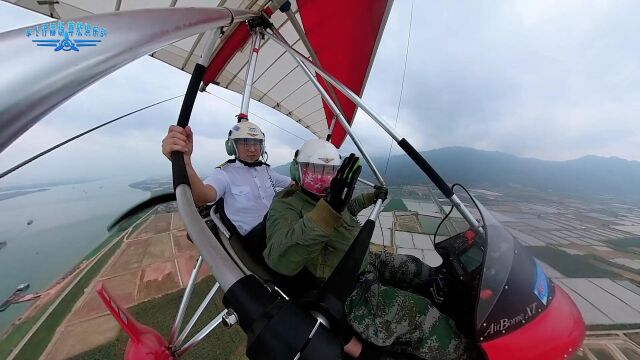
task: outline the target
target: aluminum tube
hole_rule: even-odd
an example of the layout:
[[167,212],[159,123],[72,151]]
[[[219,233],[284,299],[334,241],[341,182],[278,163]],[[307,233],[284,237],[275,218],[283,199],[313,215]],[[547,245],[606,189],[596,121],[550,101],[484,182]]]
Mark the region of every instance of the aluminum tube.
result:
[[215,284],[202,302],[180,335],[175,343],[178,347],[184,340],[188,334],[191,330],[193,326],[200,316],[212,298],[215,294],[219,287],[219,283],[217,281]]
[[[0,152],[4,151],[9,145],[46,115],[77,93],[100,79],[134,60],[174,42],[216,27],[224,26],[253,17],[258,12],[218,8],[165,8],[124,11],[74,18],[64,22],[65,26],[71,21],[75,23],[81,22],[105,29],[106,33],[95,46],[83,47],[76,51],[56,51],[51,47],[40,47],[30,40],[36,39],[33,32],[30,38],[26,36],[28,29],[34,29],[33,25],[6,32],[0,34],[0,54],[4,69],[0,94],[11,94],[11,96],[0,96]],[[45,23],[63,24],[57,20]],[[54,36],[48,40],[61,38]]]
[[359,178],[357,180],[362,183],[369,186],[374,187],[375,185],[375,184],[363,179]]
[[[193,44],[185,57],[183,62],[180,67],[181,70],[184,70],[188,64],[194,52],[204,37],[206,33],[199,33]],[[202,63],[202,59],[201,58],[198,62],[198,63]]]
[[384,186],[385,182],[381,175],[364,149],[358,138],[353,133],[347,121],[339,111],[335,104],[322,87],[316,78],[304,64],[300,60],[296,59],[299,65],[316,88],[320,93],[323,99],[329,106],[332,112],[337,115],[337,118],[347,133],[350,137],[377,179],[380,184]]
[[[326,327],[328,328],[327,323],[329,322],[325,319],[321,321],[321,315],[314,312],[312,314],[317,317],[316,318],[316,323],[313,328],[308,337],[308,339],[312,339],[320,325],[322,324]],[[294,358],[293,360],[299,360],[299,359],[302,354],[301,352],[298,352]]]
[[333,85],[365,112],[394,139],[394,141],[399,142],[402,138],[392,127],[383,120],[383,118],[376,114],[374,110],[372,109],[361,100],[359,96],[354,93],[331,75],[316,65],[290,46],[276,37],[275,35],[265,32],[266,36],[267,36],[281,46],[293,56],[318,73],[326,80]]
[[197,210],[193,205],[193,200],[190,187],[184,184],[180,184],[175,190],[178,207],[186,228],[198,250],[225,292],[238,280],[244,276],[242,272],[228,255],[202,220]]
[[[293,56],[299,63],[303,63],[311,68],[321,75],[326,80],[332,84],[346,96],[360,107],[364,111],[398,143],[403,139],[396,131],[392,128],[354,93],[332,76],[311,62],[303,55],[281,40],[275,35],[265,32],[266,36],[281,46]],[[473,217],[454,194],[455,200],[451,198],[452,205],[458,210],[471,227],[484,236],[484,231]],[[308,69],[302,68],[308,72]]]
[[[294,14],[293,11],[290,10],[285,13],[288,19],[304,45],[311,59],[315,63],[320,64],[319,58],[317,56],[304,31],[304,30]],[[336,93],[334,89],[331,85],[327,84],[327,88],[329,94],[336,104],[341,113],[344,115],[340,104],[337,99]],[[330,127],[330,133],[332,132],[335,122],[334,118]]]
[[336,120],[336,116],[334,115],[331,122],[329,129],[329,135],[331,135],[332,134],[335,127]]
[[218,216],[218,215],[214,213],[214,208],[212,208],[210,212],[210,217],[216,226],[217,226],[218,230],[222,232],[220,239],[222,242],[228,253],[236,264],[244,274],[253,274],[244,264],[238,257],[230,243],[229,238],[230,240],[231,235],[222,222]]
[[245,275],[253,274],[244,264],[238,257],[230,243],[229,238],[230,240],[231,235],[222,222],[218,216],[218,215],[214,213],[214,208],[212,208],[210,213],[210,217],[219,230],[222,234],[220,237],[221,240],[228,253],[236,264]]
[[226,228],[225,226],[219,218],[214,214],[210,214],[211,218],[220,231],[222,231],[223,235],[228,238],[230,237],[230,233],[229,232]]
[[383,201],[380,199],[378,199],[368,219],[375,221],[378,217],[382,209],[382,205]]
[[227,310],[225,309],[213,320],[208,324],[199,332],[188,342],[175,353],[176,358],[178,358],[185,354],[186,352],[196,345],[210,332],[217,326],[222,322],[222,319]]
[[[384,180],[368,155],[365,151],[357,137],[353,133],[347,121],[344,117],[328,94],[320,84],[317,79],[305,65],[305,64],[293,54],[291,54],[294,59],[300,67],[305,73],[316,89],[321,95],[323,99],[329,106],[334,115],[340,122],[343,127],[354,143],[380,184],[384,186],[385,184]],[[282,38],[282,35],[279,34],[276,29],[273,29],[277,36]]]
[[242,100],[241,106],[240,113],[248,117],[249,105],[255,70],[258,55],[261,42],[261,36],[257,31],[253,31],[252,38],[252,49],[250,53],[250,57],[245,78],[245,85]]
[[203,50],[202,55],[198,63],[199,63],[207,67],[209,64],[213,55],[213,53],[219,40],[221,30],[220,26],[208,32],[208,37],[205,43],[205,46]]
[[173,345],[177,334],[180,330],[181,324],[185,314],[194,286],[197,275],[200,270],[202,263],[202,258],[203,257],[199,256],[192,272],[184,294],[181,301],[176,319],[172,327],[170,332],[170,336],[168,341],[169,345]]
[[455,193],[450,199],[452,204],[458,211],[471,227],[476,231],[485,239],[485,233],[483,228],[479,224],[473,216],[462,203]]

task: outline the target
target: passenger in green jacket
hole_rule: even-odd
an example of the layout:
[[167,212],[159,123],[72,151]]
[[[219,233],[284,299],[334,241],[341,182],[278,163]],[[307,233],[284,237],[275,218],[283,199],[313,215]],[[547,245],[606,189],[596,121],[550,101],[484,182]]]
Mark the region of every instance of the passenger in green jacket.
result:
[[[359,231],[360,225],[355,217],[360,211],[375,203],[377,199],[386,199],[387,193],[386,188],[378,189],[373,193],[362,194],[351,199],[354,187],[361,168],[353,154],[342,163],[336,148],[328,142],[318,139],[307,141],[297,152],[291,167],[291,174],[295,184],[277,194],[272,203],[267,218],[267,247],[263,254],[268,265],[274,270],[285,275],[294,275],[305,267],[322,282],[327,280]],[[430,274],[430,268],[416,257],[404,255],[370,253],[363,261],[358,281],[345,305],[347,319],[352,328],[366,341],[389,350],[413,354],[424,359],[455,359],[460,360],[473,358],[471,345],[456,329],[452,320],[443,315],[425,297],[411,291],[425,286]],[[345,348],[346,352],[358,359],[379,358],[379,354],[369,346],[362,347],[358,341],[351,341]]]

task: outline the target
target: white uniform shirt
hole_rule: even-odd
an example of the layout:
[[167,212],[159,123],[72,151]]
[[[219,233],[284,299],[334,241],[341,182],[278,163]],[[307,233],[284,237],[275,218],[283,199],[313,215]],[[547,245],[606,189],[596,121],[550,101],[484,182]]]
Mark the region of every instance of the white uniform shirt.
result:
[[291,179],[275,172],[267,166],[248,167],[238,162],[224,164],[221,168],[216,168],[212,174],[205,179],[204,183],[213,186],[219,198],[224,198],[225,213],[241,234],[245,235],[258,224],[262,221],[270,206],[274,195],[274,187],[278,190],[287,186],[291,183]]

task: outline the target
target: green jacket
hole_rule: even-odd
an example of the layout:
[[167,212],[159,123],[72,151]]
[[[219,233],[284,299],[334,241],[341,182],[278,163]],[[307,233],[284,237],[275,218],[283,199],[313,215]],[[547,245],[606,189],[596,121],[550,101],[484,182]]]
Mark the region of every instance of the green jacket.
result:
[[[336,212],[322,199],[316,202],[296,188],[295,184],[278,193],[274,198],[268,214],[266,231],[267,237],[267,245],[263,255],[268,265],[276,271],[285,275],[294,275],[305,266],[312,273],[324,282],[334,270],[360,229],[360,225],[355,216],[361,211],[374,203],[373,193],[362,194],[352,199],[348,207],[340,215]],[[366,256],[360,270],[366,268],[368,262]]]

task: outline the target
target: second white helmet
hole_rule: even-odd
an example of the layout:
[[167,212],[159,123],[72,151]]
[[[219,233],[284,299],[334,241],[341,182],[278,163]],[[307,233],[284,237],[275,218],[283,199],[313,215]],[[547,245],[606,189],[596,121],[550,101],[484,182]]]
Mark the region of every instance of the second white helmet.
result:
[[315,139],[305,142],[298,152],[292,164],[291,174],[293,179],[299,183],[301,187],[310,192],[320,196],[325,195],[333,178],[341,164],[341,159],[338,150],[331,143],[321,139]]

